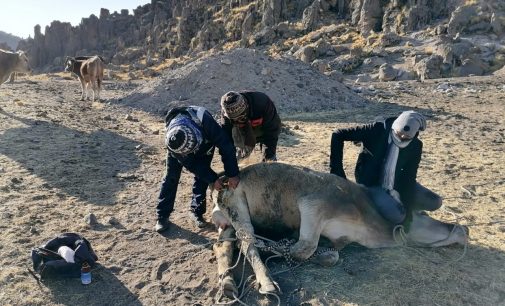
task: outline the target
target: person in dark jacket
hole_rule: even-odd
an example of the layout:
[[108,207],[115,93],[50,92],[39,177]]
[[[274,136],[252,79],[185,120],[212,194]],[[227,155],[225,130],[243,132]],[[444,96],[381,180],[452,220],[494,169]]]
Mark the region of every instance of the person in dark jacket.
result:
[[211,168],[211,162],[213,158],[215,147],[218,148],[228,181],[228,187],[233,189],[237,187],[239,180],[238,176],[239,172],[236,156],[236,152],[231,140],[222,128],[205,108],[201,107],[189,106],[191,107],[177,107],[168,112],[165,121],[167,131],[165,141],[167,148],[166,173],[162,183],[157,206],[157,221],[155,229],[159,232],[166,230],[169,225],[168,217],[173,210],[178,184],[183,166],[194,175],[193,194],[191,203],[190,216],[198,227],[203,227],[204,223],[203,215],[206,211],[206,191],[210,183],[217,190],[223,189],[223,183],[216,173]]
[[362,149],[357,161],[355,171],[355,178],[357,183],[367,186],[370,194],[376,205],[378,212],[388,220],[395,224],[401,224],[404,220],[408,210],[428,210],[432,211],[438,209],[442,203],[441,197],[416,182],[417,173],[421,157],[423,144],[418,137],[419,131],[423,131],[426,127],[425,117],[414,111],[405,111],[398,116],[358,127],[337,130],[331,135],[330,173],[346,178],[342,162],[344,141],[362,142]]
[[[266,147],[263,154],[263,161],[277,161],[276,152],[277,144],[281,128],[281,121],[274,104],[270,98],[264,93],[255,91],[249,91],[235,92],[231,91],[222,96],[221,101],[222,125],[227,134],[234,139],[235,145],[239,150],[239,159],[248,156],[252,151],[257,143],[260,143]],[[243,145],[238,145],[236,135],[238,134],[243,140]]]

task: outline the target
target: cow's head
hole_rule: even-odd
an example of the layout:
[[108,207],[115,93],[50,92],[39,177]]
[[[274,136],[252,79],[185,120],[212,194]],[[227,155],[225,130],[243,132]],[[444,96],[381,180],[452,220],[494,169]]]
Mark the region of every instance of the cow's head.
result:
[[65,63],[65,70],[63,71],[72,72],[76,61],[75,59],[71,57],[67,57]]
[[444,246],[456,243],[463,244],[467,243],[468,231],[468,227],[460,225],[442,222],[434,219],[422,212],[414,212],[411,225],[406,237],[408,242],[414,245],[433,247],[437,247]]
[[28,58],[24,52],[23,51],[19,51],[17,52],[18,56],[18,60],[17,62],[15,71],[23,73],[31,73],[32,71],[31,67],[30,67]]

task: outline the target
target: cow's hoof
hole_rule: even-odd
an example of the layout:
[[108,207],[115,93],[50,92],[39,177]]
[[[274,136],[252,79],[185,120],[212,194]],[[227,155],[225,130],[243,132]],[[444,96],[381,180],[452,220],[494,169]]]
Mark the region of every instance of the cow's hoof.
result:
[[313,262],[319,265],[326,267],[330,267],[336,265],[339,259],[339,255],[338,251],[328,251],[313,257]]
[[233,298],[238,296],[238,290],[234,281],[232,277],[231,276],[227,276],[221,281],[220,285],[223,291],[223,293],[226,297],[230,298],[234,299]]
[[260,284],[259,293],[264,294],[276,294],[277,292],[277,287],[271,282],[267,282]]
[[308,259],[315,251],[317,247],[317,244],[315,245],[312,243],[305,241],[300,240],[292,246],[290,250],[290,255],[294,257],[296,260],[301,261]]

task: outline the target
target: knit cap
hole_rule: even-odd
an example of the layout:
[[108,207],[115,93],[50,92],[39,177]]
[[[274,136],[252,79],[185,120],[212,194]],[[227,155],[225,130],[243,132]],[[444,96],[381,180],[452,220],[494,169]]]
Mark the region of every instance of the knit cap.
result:
[[228,118],[233,120],[238,118],[244,115],[247,111],[248,105],[245,99],[241,94],[236,92],[231,91],[223,95],[221,99],[221,107],[225,114]]
[[196,152],[199,148],[202,142],[202,134],[199,128],[196,123],[192,121],[189,117],[181,114],[172,119],[167,128],[165,143],[168,149],[173,152],[177,154],[183,155],[187,155]]

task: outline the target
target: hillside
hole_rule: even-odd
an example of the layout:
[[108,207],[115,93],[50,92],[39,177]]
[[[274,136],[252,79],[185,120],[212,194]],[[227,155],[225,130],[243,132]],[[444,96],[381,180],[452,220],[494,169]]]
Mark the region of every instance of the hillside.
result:
[[0,46],[3,42],[4,43],[12,50],[16,50],[18,43],[23,39],[21,38],[16,36],[2,31],[0,31]]
[[274,0],[252,0],[186,1],[163,0],[140,6],[130,16],[127,10],[112,14],[104,7],[98,16],[92,15],[83,19],[80,25],[74,26],[54,20],[42,35],[40,27],[36,27],[33,39],[24,40],[19,47],[28,51],[33,66],[42,71],[61,70],[65,56],[100,54],[106,58],[111,70],[136,71],[129,78],[149,77],[155,74],[150,68],[163,67],[168,68],[167,63],[175,60],[182,62],[216,52],[242,47],[257,49],[278,56],[292,56],[327,74],[348,76],[361,81],[378,80],[385,81],[487,75],[505,65],[504,31],[505,27],[505,3],[501,1],[485,0],[474,1],[460,0],[442,1],[318,0],[314,1]]

